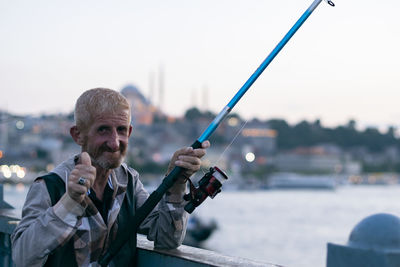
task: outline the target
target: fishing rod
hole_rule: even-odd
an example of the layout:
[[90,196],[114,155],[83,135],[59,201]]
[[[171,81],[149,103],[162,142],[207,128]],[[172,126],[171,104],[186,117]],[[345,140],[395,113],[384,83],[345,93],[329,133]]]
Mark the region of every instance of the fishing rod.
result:
[[[293,26],[267,57],[239,90],[230,101],[213,120],[201,135],[191,146],[193,149],[200,148],[202,143],[210,137],[224,119],[247,91],[262,73],[291,38],[308,18],[316,8],[323,0],[315,0]],[[136,233],[139,226],[155,207],[169,188],[173,186],[184,170],[183,168],[176,166],[163,180],[159,186],[149,197],[141,207],[137,209],[135,214],[132,219],[128,229],[128,226],[124,237],[115,241],[99,261],[99,264],[104,267],[107,265],[129,239],[131,235]],[[333,2],[329,0],[325,0],[330,6],[335,6]]]

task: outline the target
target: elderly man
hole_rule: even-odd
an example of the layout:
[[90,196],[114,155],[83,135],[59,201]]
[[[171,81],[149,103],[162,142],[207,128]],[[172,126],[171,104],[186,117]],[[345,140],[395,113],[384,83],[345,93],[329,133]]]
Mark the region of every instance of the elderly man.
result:
[[[81,147],[82,153],[63,162],[47,175],[38,178],[32,185],[27,195],[22,214],[22,219],[12,236],[13,248],[13,260],[17,266],[98,266],[97,262],[117,237],[126,234],[123,230],[129,228],[128,222],[134,214],[136,209],[142,205],[147,198],[148,194],[139,179],[139,174],[123,162],[127,150],[129,138],[132,132],[130,105],[122,95],[115,91],[103,88],[96,88],[84,92],[77,101],[75,108],[75,125],[70,129],[70,133],[75,142]],[[170,189],[158,205],[140,226],[140,232],[147,234],[148,239],[155,241],[155,246],[163,248],[175,248],[180,245],[184,237],[187,219],[187,214],[183,209],[184,204],[182,198],[186,189],[186,179],[200,168],[200,158],[205,155],[205,149],[209,147],[209,142],[205,141],[200,149],[194,149],[190,147],[183,148],[174,153],[168,168],[168,173],[177,165],[185,169],[181,177]],[[111,262],[109,266],[133,266],[136,244],[135,234]]]

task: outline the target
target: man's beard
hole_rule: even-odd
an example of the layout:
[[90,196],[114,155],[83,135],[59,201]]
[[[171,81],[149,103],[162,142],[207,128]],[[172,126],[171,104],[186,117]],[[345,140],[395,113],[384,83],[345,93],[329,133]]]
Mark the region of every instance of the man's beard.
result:
[[[115,151],[110,148],[105,144],[102,145],[97,149],[91,151],[88,147],[84,147],[85,151],[87,151],[91,158],[93,167],[94,166],[98,166],[106,170],[118,168],[121,165],[125,158],[127,150],[127,146],[126,145],[121,143],[119,147],[119,150]],[[120,152],[118,157],[112,154],[112,158],[106,156],[104,152],[116,152],[118,151]]]

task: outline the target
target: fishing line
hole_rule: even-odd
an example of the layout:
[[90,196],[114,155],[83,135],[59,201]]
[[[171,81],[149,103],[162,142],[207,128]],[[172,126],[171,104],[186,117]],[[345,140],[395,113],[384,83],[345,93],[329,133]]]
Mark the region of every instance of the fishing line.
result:
[[227,150],[230,148],[239,135],[243,130],[248,121],[248,118],[243,124],[241,128],[238,131],[230,143],[224,150],[221,154],[217,161],[218,162],[214,165],[218,166],[220,162],[221,159],[222,161],[222,158]]
[[[218,166],[223,157],[226,152],[232,145],[239,135],[243,130],[245,126],[248,122],[248,118],[247,120],[245,120],[243,124],[239,130],[237,132],[229,144],[228,144],[220,155],[218,159],[217,158],[217,162],[218,163],[214,164]],[[203,177],[209,170],[209,169],[203,166],[202,166],[200,170],[203,174]]]
[[[323,0],[314,0],[312,4],[307,9],[272,51],[256,70],[228,103],[213,120],[201,135],[191,146],[195,149],[200,148],[202,143],[210,137],[222,121],[234,107],[242,97],[262,73],[291,38],[303,24],[320,3]],[[168,190],[168,189],[172,187],[185,170],[183,168],[176,166],[163,180],[159,186],[138,209],[136,209],[135,215],[129,220],[128,227],[125,228],[126,234],[120,239],[116,239],[100,259],[98,262],[102,267],[106,267],[112,259],[120,250],[123,246],[137,231],[140,225],[156,206]],[[334,3],[330,0],[325,0],[330,6],[334,6]],[[219,170],[213,172],[210,174],[217,173],[223,176]]]

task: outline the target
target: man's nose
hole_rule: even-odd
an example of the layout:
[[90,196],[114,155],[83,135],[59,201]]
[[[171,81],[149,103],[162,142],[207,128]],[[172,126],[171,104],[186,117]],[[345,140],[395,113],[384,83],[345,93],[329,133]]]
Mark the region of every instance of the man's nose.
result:
[[108,147],[114,151],[115,151],[119,150],[120,140],[119,141],[119,136],[116,130],[113,130],[107,141],[107,143]]

